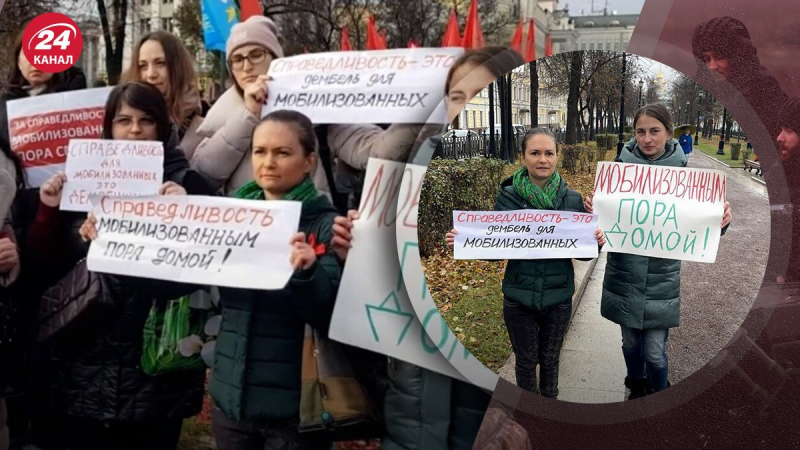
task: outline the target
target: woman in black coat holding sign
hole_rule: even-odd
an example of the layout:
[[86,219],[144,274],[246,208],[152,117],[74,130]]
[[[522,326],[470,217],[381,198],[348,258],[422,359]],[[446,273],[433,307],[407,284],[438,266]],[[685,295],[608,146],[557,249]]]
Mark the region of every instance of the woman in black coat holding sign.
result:
[[[50,404],[46,411],[56,411],[53,419],[62,429],[48,430],[53,440],[52,448],[93,449],[174,449],[179,439],[183,420],[198,413],[201,409],[205,370],[187,370],[153,376],[145,374],[140,367],[144,325],[154,302],[167,301],[196,291],[196,286],[138,278],[101,274],[109,289],[103,291],[104,304],[112,304],[88,322],[81,322],[81,329],[68,335],[54,335],[44,346],[49,355],[48,381],[41,384],[51,388],[47,395]],[[162,94],[146,83],[128,83],[115,87],[107,101],[103,137],[109,139],[161,141],[165,145],[164,182],[160,190],[160,195],[185,195],[187,191],[176,182],[186,177],[187,163],[179,149],[168,149],[172,128]],[[45,286],[53,285],[88,254],[87,239],[95,238],[93,218],[84,223],[85,214],[58,211],[65,175],[57,174],[40,187],[41,208],[31,231],[29,244],[38,257],[39,274],[47,278]]]
[[[519,387],[552,398],[558,398],[558,367],[560,350],[572,312],[572,298],[575,289],[573,264],[571,259],[539,259],[535,260],[508,260],[502,285],[504,297],[503,309],[505,322],[516,358],[516,382]],[[501,183],[495,206],[496,211],[507,211],[528,209],[585,212],[580,193],[568,188],[566,183],[556,170],[558,159],[558,151],[555,136],[546,128],[536,128],[528,131],[523,142],[523,166],[511,177]],[[446,237],[448,246],[453,247],[456,232],[454,228]],[[601,247],[606,241],[599,228],[594,234]],[[540,381],[536,383],[536,364],[540,366]]]

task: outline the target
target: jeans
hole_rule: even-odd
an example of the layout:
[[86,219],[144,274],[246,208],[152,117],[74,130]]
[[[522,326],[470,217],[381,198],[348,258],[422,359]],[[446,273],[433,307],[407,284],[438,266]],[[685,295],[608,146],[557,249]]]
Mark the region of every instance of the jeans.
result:
[[[503,310],[505,322],[516,359],[516,385],[531,392],[537,392],[544,396],[555,399],[558,395],[558,383],[559,359],[561,348],[571,315],[572,307],[571,299],[543,310],[531,309],[505,297]],[[536,368],[539,364],[540,379],[538,392],[536,388]]]
[[229,418],[216,406],[212,406],[212,423],[213,433],[219,450],[327,450],[331,448],[331,443],[327,441],[303,436],[298,433],[296,421],[286,420],[247,420],[237,421]]
[[657,392],[667,387],[668,371],[668,360],[665,349],[669,331],[668,329],[653,329],[641,330],[621,326],[622,340],[622,349],[629,378],[647,378],[653,390]]

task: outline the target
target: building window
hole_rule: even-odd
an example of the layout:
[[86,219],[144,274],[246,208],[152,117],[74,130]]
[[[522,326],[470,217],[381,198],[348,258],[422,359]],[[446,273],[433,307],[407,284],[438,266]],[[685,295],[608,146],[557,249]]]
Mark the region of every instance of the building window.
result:
[[480,124],[477,126],[482,127],[484,126],[484,118],[483,111],[481,111],[479,112]]
[[580,50],[586,50],[586,43],[585,41],[581,41],[580,46]]
[[174,2],[174,0],[162,0],[164,4],[173,4]]
[[474,109],[472,112],[472,119],[473,127],[476,127],[477,122],[476,117],[476,112]]
[[146,33],[150,31],[151,29],[150,23],[150,19],[141,19],[140,22],[140,32],[142,33]]
[[619,51],[619,42],[615,42],[614,45],[614,51]]
[[589,50],[592,51],[596,48],[595,47],[594,42],[591,42],[589,46]]
[[141,5],[149,5],[151,4],[151,0],[141,0]]
[[168,18],[162,18],[161,21],[161,29],[167,31],[171,33],[173,32],[173,23],[172,19]]

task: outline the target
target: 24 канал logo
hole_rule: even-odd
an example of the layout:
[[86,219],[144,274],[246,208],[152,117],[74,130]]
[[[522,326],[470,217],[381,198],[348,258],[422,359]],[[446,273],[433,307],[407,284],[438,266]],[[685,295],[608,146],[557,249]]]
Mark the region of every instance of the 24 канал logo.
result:
[[25,29],[23,33],[22,50],[26,59],[37,70],[47,73],[57,73],[66,70],[74,65],[81,55],[83,46],[82,35],[76,23],[66,15],[58,13],[45,13],[34,18]]

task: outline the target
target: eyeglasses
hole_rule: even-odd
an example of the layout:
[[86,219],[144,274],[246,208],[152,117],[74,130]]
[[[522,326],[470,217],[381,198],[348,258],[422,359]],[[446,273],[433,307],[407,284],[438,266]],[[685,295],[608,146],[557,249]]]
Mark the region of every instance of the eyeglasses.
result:
[[246,60],[250,62],[250,64],[254,66],[263,62],[264,62],[268,53],[266,50],[260,49],[251,50],[247,55],[235,54],[229,58],[228,63],[232,69],[239,70],[243,68],[244,62]]
[[121,116],[112,120],[113,125],[118,127],[130,129],[135,122],[139,129],[151,129],[156,127],[156,120],[148,116],[144,116],[137,119],[131,117],[125,116]]

